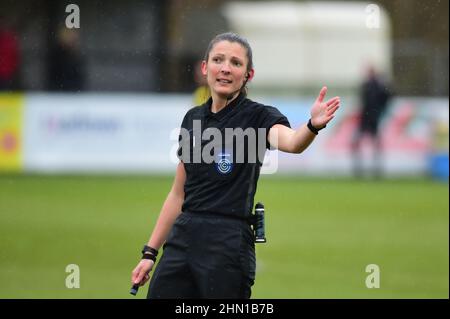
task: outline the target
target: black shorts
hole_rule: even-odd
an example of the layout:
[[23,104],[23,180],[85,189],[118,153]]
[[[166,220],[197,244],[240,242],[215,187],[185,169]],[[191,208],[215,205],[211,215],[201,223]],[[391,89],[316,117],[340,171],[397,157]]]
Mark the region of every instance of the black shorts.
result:
[[163,247],[163,254],[154,272],[150,282],[147,298],[230,298],[245,299],[250,298],[252,286],[254,282],[256,261],[253,233],[249,224],[244,220],[218,216],[183,212],[177,218]]

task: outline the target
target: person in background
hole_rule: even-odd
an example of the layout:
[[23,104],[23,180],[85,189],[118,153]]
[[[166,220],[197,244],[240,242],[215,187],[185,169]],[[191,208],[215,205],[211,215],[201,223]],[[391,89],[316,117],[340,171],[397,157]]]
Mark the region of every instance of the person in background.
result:
[[79,46],[79,34],[77,30],[63,27],[57,32],[56,44],[50,52],[48,64],[48,88],[52,91],[69,91],[74,92],[83,90],[85,77],[84,72],[84,63]]
[[193,94],[194,96],[194,104],[195,106],[199,106],[205,103],[210,97],[210,93],[206,78],[201,72],[201,60],[196,63],[195,63],[193,72],[194,78],[194,82],[195,82],[197,86]]
[[9,91],[13,90],[18,89],[17,83],[20,57],[19,56],[19,42],[16,33],[6,19],[0,16],[0,91]]
[[367,135],[371,140],[373,144],[373,174],[375,178],[381,177],[383,173],[382,164],[382,156],[383,152],[382,143],[379,132],[379,125],[382,118],[386,111],[388,102],[391,96],[391,93],[386,85],[375,71],[374,67],[370,66],[367,72],[367,77],[362,84],[360,88],[360,101],[361,105],[360,120],[358,127],[354,135],[352,143],[353,165],[354,173],[355,177],[362,177],[364,172],[361,151],[362,139]]

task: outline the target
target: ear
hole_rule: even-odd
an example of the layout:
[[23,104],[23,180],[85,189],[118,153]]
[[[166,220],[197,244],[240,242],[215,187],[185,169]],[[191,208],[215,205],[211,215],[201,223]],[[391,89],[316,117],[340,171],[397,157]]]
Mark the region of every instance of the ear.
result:
[[201,64],[201,72],[203,76],[206,76],[207,74],[207,63],[204,59]]
[[255,73],[253,68],[247,72],[248,78],[247,76],[247,81],[251,81],[253,78]]

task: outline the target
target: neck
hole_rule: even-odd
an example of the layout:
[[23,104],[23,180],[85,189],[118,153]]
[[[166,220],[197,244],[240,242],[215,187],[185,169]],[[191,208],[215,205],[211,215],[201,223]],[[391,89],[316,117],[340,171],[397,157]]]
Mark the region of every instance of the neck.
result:
[[238,97],[240,92],[236,92],[231,95],[231,98],[228,96],[212,95],[212,100],[211,111],[212,113],[216,113],[220,111],[228,105]]

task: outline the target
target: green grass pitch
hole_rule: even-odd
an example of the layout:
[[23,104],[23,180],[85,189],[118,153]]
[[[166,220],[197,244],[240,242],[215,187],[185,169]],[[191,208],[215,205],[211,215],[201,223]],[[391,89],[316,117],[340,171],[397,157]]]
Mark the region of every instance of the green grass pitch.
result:
[[[260,180],[255,201],[263,201],[266,207],[266,244],[257,244],[257,273],[252,298],[449,298],[449,210],[448,184],[425,180],[386,180],[377,182],[336,179],[289,178],[264,176]],[[0,298],[145,298],[147,287],[141,289],[136,297],[129,295],[131,271],[139,260],[141,247],[147,240],[172,182],[172,177],[156,176],[113,176],[20,176],[2,175],[0,179]],[[66,289],[66,267],[69,263],[80,266],[80,289]],[[380,288],[366,288],[366,267],[370,264],[377,264],[380,270]]]

